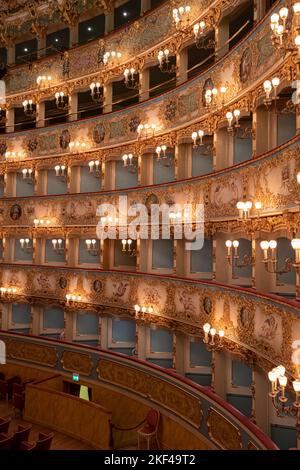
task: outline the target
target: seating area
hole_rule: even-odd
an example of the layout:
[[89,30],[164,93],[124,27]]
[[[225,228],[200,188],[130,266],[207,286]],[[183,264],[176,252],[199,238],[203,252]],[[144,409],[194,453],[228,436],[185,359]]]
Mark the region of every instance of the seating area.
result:
[[38,438],[34,441],[29,441],[30,433],[32,426],[31,424],[24,426],[19,424],[14,432],[9,432],[11,418],[6,419],[0,418],[0,426],[4,426],[8,430],[5,432],[0,432],[0,450],[21,450],[25,451],[36,450],[50,450],[52,441],[54,436],[54,433],[45,434],[41,433],[38,434]]

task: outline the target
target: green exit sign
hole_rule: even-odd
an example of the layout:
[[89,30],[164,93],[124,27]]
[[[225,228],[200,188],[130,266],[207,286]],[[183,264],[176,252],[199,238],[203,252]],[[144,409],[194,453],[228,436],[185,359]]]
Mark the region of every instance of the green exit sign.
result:
[[74,382],[79,382],[80,378],[78,373],[73,373],[72,377]]

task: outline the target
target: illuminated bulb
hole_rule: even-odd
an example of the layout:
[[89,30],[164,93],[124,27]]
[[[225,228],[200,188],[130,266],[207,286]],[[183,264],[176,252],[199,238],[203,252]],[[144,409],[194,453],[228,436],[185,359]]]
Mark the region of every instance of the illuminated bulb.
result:
[[140,310],[140,306],[136,304],[134,307],[134,310],[137,312],[141,311]]
[[232,244],[234,248],[238,248],[239,246],[239,241],[235,240],[234,240]]
[[262,203],[260,201],[256,201],[255,204],[255,209],[257,210],[261,210],[262,206]]
[[270,80],[266,80],[263,85],[265,92],[270,92],[272,89],[272,84]]
[[287,19],[289,11],[288,8],[284,7],[280,9],[279,14],[282,19],[285,20]]
[[268,377],[271,383],[275,383],[277,379],[277,376],[275,372],[274,371],[273,369],[272,372],[271,370],[268,374]]
[[292,247],[296,252],[296,250],[300,250],[300,239],[293,239],[291,242]]
[[280,83],[280,79],[278,77],[274,77],[272,80],[272,85],[275,87],[273,88],[277,88],[278,87]]
[[206,334],[208,334],[210,331],[211,327],[209,323],[207,323],[203,325],[203,329]]
[[274,13],[271,17],[271,23],[272,23],[274,24],[279,22],[279,15],[276,13]]
[[269,242],[267,241],[262,241],[260,244],[261,249],[264,250],[268,250],[269,248]]
[[293,9],[295,13],[295,14],[299,14],[300,12],[300,3],[298,2],[293,5]]
[[245,203],[243,201],[239,201],[236,206],[238,210],[244,210],[245,206]]
[[293,388],[296,393],[300,393],[300,380],[298,379],[294,381],[293,382]]
[[231,248],[232,246],[232,241],[231,240],[227,240],[225,243],[225,244],[227,248]]
[[271,240],[269,243],[270,248],[273,250],[277,248],[277,242],[275,240]]
[[223,338],[225,334],[226,333],[222,330],[219,330],[218,335],[219,333],[220,338]]
[[295,44],[298,48],[300,45],[300,35],[298,35],[296,36],[294,42],[295,40]]
[[247,201],[245,204],[245,208],[248,210],[250,210],[252,207],[252,202],[251,201]]
[[280,376],[279,379],[279,383],[281,387],[286,387],[287,383],[287,377],[285,376]]
[[214,337],[216,334],[216,329],[215,328],[211,328],[210,331],[211,336]]

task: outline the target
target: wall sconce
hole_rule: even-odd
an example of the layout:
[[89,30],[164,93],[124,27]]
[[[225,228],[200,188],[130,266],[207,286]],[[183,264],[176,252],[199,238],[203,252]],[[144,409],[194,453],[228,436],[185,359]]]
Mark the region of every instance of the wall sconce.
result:
[[260,246],[263,251],[263,261],[266,271],[273,274],[281,275],[292,271],[293,263],[290,258],[286,258],[284,267],[281,269],[278,268],[277,251],[277,244],[276,240],[272,240],[268,241],[265,240],[260,243]]
[[173,20],[174,23],[177,30],[184,29],[188,27],[189,26],[191,7],[189,6],[181,6],[177,8],[174,8],[172,12]]
[[234,267],[239,269],[247,267],[252,266],[254,262],[252,255],[244,255],[242,262],[238,263],[238,259],[239,261],[240,257],[238,254],[239,241],[237,240],[228,240],[224,243],[227,248],[227,260],[229,264],[232,268],[232,278],[236,278],[234,271]]
[[215,351],[223,348],[223,338],[225,334],[223,330],[218,331],[208,323],[205,323],[203,326],[204,336],[203,341],[206,345],[207,349],[211,350],[215,350]]
[[55,176],[57,177],[66,178],[66,172],[65,174],[66,166],[64,165],[56,165],[54,168],[55,172]]
[[122,239],[122,253],[126,253],[129,257],[133,258],[136,257],[137,254],[136,249],[136,240],[126,239]]
[[132,166],[133,164],[133,154],[124,154],[122,157],[123,162],[123,166],[126,167],[128,166],[128,162],[129,162],[129,166]]
[[32,99],[23,101],[24,114],[28,116],[32,116],[36,113],[35,109]]
[[34,224],[35,228],[40,227],[42,227],[49,226],[51,222],[50,221],[49,219],[34,219]]
[[100,103],[104,103],[103,85],[100,84],[100,82],[94,83],[93,81],[90,86],[91,92],[91,96],[94,102]]
[[200,45],[202,44],[202,40],[204,35],[204,32],[206,27],[206,23],[203,21],[196,23],[193,28],[194,35],[195,39],[195,43],[197,48],[201,48]]
[[30,239],[28,238],[22,239],[24,238],[20,239],[20,243],[22,251],[26,252],[24,253],[28,253],[32,252],[32,246],[30,246]]
[[158,162],[161,158],[161,154],[162,154],[162,158],[164,159],[168,158],[167,157],[166,153],[167,147],[166,145],[161,145],[163,146],[157,146],[156,150],[157,160]]
[[139,77],[139,73],[133,67],[129,69],[127,68],[125,69],[124,74],[125,84],[126,88],[136,90],[140,88]]
[[139,126],[137,128],[138,138],[145,137],[153,136],[155,135],[156,125],[157,124],[139,124]]
[[85,241],[87,250],[90,255],[94,256],[98,256],[99,254],[99,250],[96,246],[97,244],[97,240],[95,239],[88,239]]
[[69,144],[69,148],[71,153],[78,153],[83,152],[86,150],[87,146],[85,142],[75,141],[71,141]]
[[109,65],[114,66],[118,64],[119,63],[122,56],[123,55],[119,52],[113,51],[108,51],[110,52],[106,52],[103,57],[103,61],[104,65],[107,65],[109,62]]
[[94,161],[91,161],[88,163],[89,167],[89,171],[95,175],[93,176],[99,177],[101,176],[101,172],[100,163],[102,163],[98,160]]
[[[226,113],[226,118],[228,122],[228,129],[227,127],[228,132],[233,132],[234,128],[239,128],[240,126],[239,124],[240,110],[237,109],[233,111],[233,113],[229,111],[229,112]],[[235,118],[235,123],[233,126],[233,122]]]
[[167,49],[163,50],[165,51],[160,50],[157,57],[158,59],[159,64],[159,68],[162,73],[174,73],[176,70],[176,65],[172,64],[169,59],[169,50]]
[[136,320],[137,319],[141,319],[145,320],[145,316],[148,314],[150,318],[154,310],[153,309],[150,305],[150,307],[141,306],[137,304],[134,307]]
[[25,153],[21,151],[18,152],[14,151],[9,151],[5,152],[5,158],[10,159],[14,159],[18,158],[20,159],[25,158]]
[[2,298],[5,297],[9,297],[13,296],[17,294],[17,288],[13,287],[7,287],[9,288],[4,287],[0,287],[0,295]]
[[203,145],[203,138],[205,134],[203,130],[199,130],[196,132],[195,130],[192,134],[193,146],[195,148]]
[[[239,216],[241,219],[245,219],[249,218],[251,210],[253,207],[253,203],[250,201],[239,201],[236,206],[239,212]],[[258,214],[260,213],[258,212],[262,209],[262,205],[260,201],[256,201],[254,204],[254,207]]]
[[[288,380],[285,374],[286,368],[281,365],[275,368],[274,368],[267,374],[272,386],[272,389],[268,396],[273,400],[271,401],[277,412],[278,417],[295,416],[299,418],[300,408],[300,380],[298,379],[293,381],[292,383],[295,394],[295,400],[292,405],[286,405],[288,399],[285,394],[286,387],[288,382]],[[299,426],[299,420],[297,420],[297,429]]]
[[[277,77],[273,77],[272,81],[268,80],[265,81],[263,85],[264,91],[266,95],[266,98],[264,99],[264,103],[267,108],[271,106],[273,100],[277,100],[278,99],[277,94],[277,89],[280,83],[280,79]],[[274,89],[274,96],[272,99],[271,96],[272,92]]]
[[65,253],[65,249],[64,244],[62,239],[52,239],[52,245],[54,252],[60,255],[63,255]]
[[292,18],[291,22],[289,26],[287,26],[287,21],[289,14],[289,8],[283,7],[279,10],[279,14],[275,13],[271,16],[270,23],[271,28],[272,32],[272,41],[273,45],[279,49],[284,49],[286,52],[295,50],[291,43],[293,34],[295,34],[294,42],[298,47],[300,44],[297,44],[299,36],[297,34],[299,30],[299,23],[300,3],[296,2],[293,6],[294,14]]
[[50,86],[51,85],[52,77],[50,76],[38,76],[36,81],[39,88],[45,88]]
[[57,108],[60,109],[66,110],[68,107],[68,96],[65,96],[64,92],[56,92],[55,95],[56,103],[55,103]]
[[33,179],[34,174],[32,169],[22,169],[22,171],[23,179],[28,181],[28,182],[32,183],[34,178]]
[[299,269],[300,265],[300,239],[292,239],[291,243],[292,247],[295,252],[295,263],[294,267],[298,269]]
[[68,294],[66,296],[66,301],[67,305],[73,304],[74,303],[81,302],[82,298],[80,295]]

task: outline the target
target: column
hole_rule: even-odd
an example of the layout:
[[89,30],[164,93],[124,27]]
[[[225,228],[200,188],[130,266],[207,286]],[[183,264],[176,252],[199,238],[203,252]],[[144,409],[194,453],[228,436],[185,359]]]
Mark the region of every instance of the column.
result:
[[106,113],[108,113],[112,111],[112,83],[108,83],[104,85],[104,91],[103,89],[104,97],[105,101],[104,102],[103,112]]
[[152,185],[153,183],[153,154],[151,153],[146,153],[142,155],[141,160],[141,185],[143,186],[148,185]]
[[256,424],[265,434],[269,435],[269,421],[268,406],[266,406],[266,401],[268,398],[269,389],[268,378],[266,372],[260,369],[254,369],[253,376],[255,387],[254,403],[256,414]]
[[151,9],[151,0],[141,0],[141,15],[142,15],[147,11]]
[[252,120],[252,155],[254,158],[257,154],[257,114],[256,110],[253,111]]
[[108,317],[103,317],[105,316],[101,317],[101,331],[100,344],[102,349],[107,349],[108,347]]
[[150,78],[150,70],[149,68],[145,68],[140,72],[139,77],[140,84],[139,95],[139,101],[141,102],[146,100],[149,99]]
[[6,112],[6,131],[7,133],[12,132],[14,132],[14,108],[8,108]]
[[7,64],[10,65],[14,64],[15,62],[15,44],[11,45],[7,48]]
[[297,104],[296,109],[296,122],[297,134],[300,133],[300,104]]
[[137,346],[136,344],[137,350],[137,358],[140,360],[146,360],[146,326],[144,322],[139,320],[137,321],[136,322],[136,326]]
[[41,328],[40,329],[41,324],[40,319],[41,319],[42,311],[41,307],[40,307],[36,305],[32,305],[31,308],[32,325],[31,329],[31,333],[34,335],[39,336]]
[[186,338],[184,334],[182,333],[175,333],[176,349],[175,357],[176,371],[179,374],[183,376],[185,375],[185,344]]
[[229,22],[228,17],[222,19],[222,20],[216,28],[215,30],[216,46],[216,59],[218,59],[226,55],[229,50],[229,42],[228,44],[229,36]]
[[36,105],[36,127],[38,128],[45,127],[45,101],[41,101],[43,102],[38,102]]
[[187,143],[183,143],[178,145],[175,147],[175,153],[177,148],[178,150],[178,166],[177,179],[183,179],[188,178],[192,176],[192,160],[193,144]]
[[64,326],[65,340],[69,342],[73,341],[74,334],[74,330],[75,312],[74,312],[70,309],[65,308],[64,313]]
[[69,122],[74,121],[76,121],[78,118],[78,93],[71,93],[73,94],[69,95]]
[[228,284],[230,284],[232,280],[232,273],[231,266],[228,261],[226,256],[227,254],[227,249],[225,245],[226,240],[229,238],[229,234],[217,234],[215,237],[215,250],[216,262],[215,266],[216,274],[216,281]]
[[110,11],[106,11],[105,14],[105,34],[107,34],[112,31],[113,31],[114,27],[114,8],[112,7]]
[[227,358],[227,354],[224,350],[219,352],[213,352],[212,359],[213,379],[213,383],[212,383],[215,393],[225,400],[226,400],[226,371],[227,367],[229,367]]
[[188,77],[188,71],[187,73],[188,67],[188,49],[186,48],[184,49],[183,49],[178,53],[176,55],[177,75],[176,79],[177,83],[177,85],[179,85],[187,81]]
[[184,277],[188,275],[189,271],[188,267],[189,267],[190,263],[189,262],[189,258],[192,252],[185,249],[186,240],[182,239],[184,240],[176,240],[177,249],[176,250],[177,261],[176,264],[176,275],[179,276]]
[[266,0],[254,0],[254,21],[260,21],[264,16],[266,12]]
[[223,127],[218,129],[215,134],[217,134],[215,138],[216,149],[215,164],[215,170],[220,170],[227,167],[232,166],[233,162],[234,154],[234,132],[228,132],[227,127]]
[[70,47],[71,49],[74,45],[78,44],[78,25],[76,22],[76,24],[71,26],[70,29],[69,41]]
[[179,152],[179,148],[178,144],[176,144],[174,150],[174,179],[177,180],[178,178],[178,162]]
[[37,40],[38,58],[40,58],[46,55],[46,37],[44,34],[42,37],[38,37]]
[[11,304],[6,302],[1,302],[1,329],[5,331],[7,331],[9,326],[9,316],[10,312]]

